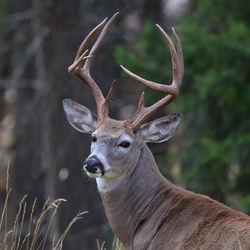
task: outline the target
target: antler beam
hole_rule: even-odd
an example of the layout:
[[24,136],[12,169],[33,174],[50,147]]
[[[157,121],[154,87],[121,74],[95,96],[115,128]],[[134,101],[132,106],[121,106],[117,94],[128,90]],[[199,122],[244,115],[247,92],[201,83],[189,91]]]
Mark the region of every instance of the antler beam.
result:
[[184,71],[183,54],[180,41],[174,29],[172,28],[174,39],[175,37],[177,52],[174,45],[170,38],[162,28],[158,25],[156,25],[159,29],[163,35],[169,46],[172,59],[172,64],[173,80],[171,85],[166,85],[147,80],[133,73],[121,65],[121,68],[129,75],[134,79],[139,82],[150,88],[160,92],[168,94],[163,98],[148,108],[144,106],[144,92],[143,92],[139,101],[137,110],[133,118],[129,121],[134,130],[134,131],[138,129],[142,123],[159,110],[169,104],[178,96],[182,82]]

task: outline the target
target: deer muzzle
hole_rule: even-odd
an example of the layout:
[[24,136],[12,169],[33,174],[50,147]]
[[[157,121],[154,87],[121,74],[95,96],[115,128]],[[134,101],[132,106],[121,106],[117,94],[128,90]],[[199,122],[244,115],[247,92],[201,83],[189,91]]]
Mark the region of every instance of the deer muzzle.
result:
[[86,172],[92,174],[90,175],[95,175],[96,173],[97,177],[105,175],[104,174],[104,168],[102,162],[96,157],[94,156],[90,156],[92,157],[89,157],[85,160],[84,165],[83,167]]

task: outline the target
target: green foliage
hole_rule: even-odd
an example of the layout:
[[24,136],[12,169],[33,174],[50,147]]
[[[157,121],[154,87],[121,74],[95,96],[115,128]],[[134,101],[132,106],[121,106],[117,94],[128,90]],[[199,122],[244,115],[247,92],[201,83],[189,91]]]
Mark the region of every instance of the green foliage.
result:
[[[250,32],[249,28],[250,20],[249,14],[250,8],[250,1],[214,1],[198,0],[191,2],[189,10],[180,19],[180,28],[177,32],[182,42],[185,64],[185,74],[180,96],[171,106],[172,110],[182,113],[184,121],[182,127],[185,152],[181,152],[182,178],[188,188],[211,196],[224,202],[229,202],[237,196],[242,210],[250,214],[250,201],[249,197],[250,191],[250,123],[249,114],[250,100],[249,96],[250,90],[250,76],[249,72],[250,50]],[[119,48],[116,54],[118,62],[123,64],[133,71],[147,78],[163,83],[171,82],[171,65],[167,45],[162,45],[162,38],[156,28],[146,22],[143,34],[143,41],[138,45],[134,56]],[[149,97],[151,103],[160,96],[152,91]]]

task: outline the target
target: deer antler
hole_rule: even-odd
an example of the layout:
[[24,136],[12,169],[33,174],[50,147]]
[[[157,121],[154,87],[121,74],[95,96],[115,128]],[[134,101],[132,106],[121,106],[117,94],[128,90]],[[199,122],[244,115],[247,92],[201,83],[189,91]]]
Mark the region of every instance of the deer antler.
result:
[[[98,25],[91,31],[82,43],[79,48],[73,64],[68,68],[68,72],[75,75],[81,79],[90,89],[93,95],[96,102],[97,108],[98,117],[99,121],[105,119],[108,115],[108,104],[112,97],[114,90],[115,80],[112,84],[110,90],[106,99],[104,97],[99,87],[96,83],[91,76],[90,71],[91,65],[98,50],[102,41],[107,33],[110,26],[118,14],[117,11],[112,17],[106,24],[103,29],[90,51],[88,56],[86,56],[88,52],[87,48],[90,42],[97,32],[102,28],[105,23],[107,19],[106,18]],[[82,68],[80,65],[85,59],[86,60]]]
[[147,107],[144,106],[144,92],[142,93],[139,101],[137,110],[133,118],[129,122],[133,128],[135,132],[145,120],[146,120],[153,114],[170,103],[178,96],[179,92],[182,82],[184,71],[183,55],[180,41],[174,29],[172,27],[173,34],[176,41],[177,52],[172,41],[163,29],[158,25],[156,25],[159,29],[168,43],[170,50],[172,61],[173,80],[171,85],[166,85],[147,80],[133,73],[121,65],[121,68],[129,75],[134,79],[152,89],[168,94],[163,98],[151,106]]

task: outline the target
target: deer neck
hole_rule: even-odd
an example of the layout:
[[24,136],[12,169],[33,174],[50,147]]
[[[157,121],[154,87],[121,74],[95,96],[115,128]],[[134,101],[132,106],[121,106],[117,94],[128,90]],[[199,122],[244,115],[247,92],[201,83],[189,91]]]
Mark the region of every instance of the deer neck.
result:
[[107,216],[112,229],[116,235],[127,249],[130,249],[133,244],[133,238],[141,224],[151,216],[163,200],[159,198],[159,193],[163,190],[171,189],[175,186],[164,178],[159,171],[151,152],[150,151],[147,146],[143,146],[140,156],[131,172],[129,177],[121,180],[117,186],[111,190],[106,192],[100,192]]

